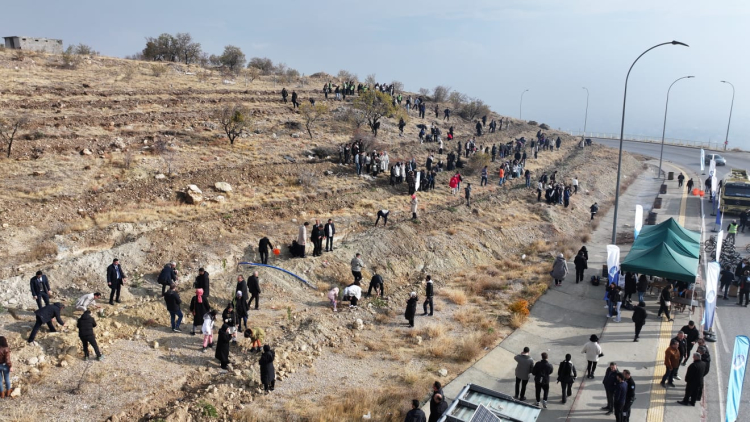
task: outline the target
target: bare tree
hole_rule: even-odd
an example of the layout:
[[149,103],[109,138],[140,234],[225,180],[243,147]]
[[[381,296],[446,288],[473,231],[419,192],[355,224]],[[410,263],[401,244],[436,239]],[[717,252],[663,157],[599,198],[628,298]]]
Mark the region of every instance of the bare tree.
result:
[[449,98],[449,94],[451,90],[451,88],[445,86],[439,85],[434,88],[433,93],[433,100],[437,102],[444,102]]
[[448,97],[448,100],[451,104],[454,110],[458,110],[463,104],[467,102],[468,98],[466,95],[457,91],[451,91]]
[[310,103],[303,103],[299,108],[301,114],[303,118],[305,126],[311,139],[313,138],[312,132],[312,128],[321,120],[328,114],[328,108],[325,104],[321,103],[317,103],[314,105]]
[[0,119],[0,139],[7,143],[7,157],[10,158],[13,143],[18,131],[24,128],[28,123],[28,119],[25,117],[18,117],[8,120]]
[[365,80],[365,84],[372,86],[376,84],[377,83],[376,76],[375,74],[368,74]]
[[490,109],[482,100],[478,99],[472,99],[460,108],[458,112],[461,117],[467,120],[473,120],[479,116],[486,115],[490,113]]
[[357,109],[353,108],[347,108],[342,117],[346,121],[354,125],[355,130],[359,130],[362,125],[367,122],[367,119],[363,112]]
[[425,97],[425,98],[430,96],[429,95],[430,91],[428,89],[424,88],[420,88],[418,92],[420,96]]
[[247,130],[251,123],[250,116],[251,114],[249,110],[239,104],[231,106],[227,106],[217,112],[216,118],[220,123],[232,146],[235,140],[235,139]]
[[338,72],[337,77],[343,81],[357,81],[357,75],[343,69]]
[[393,84],[394,92],[400,92],[404,90],[404,86],[402,82],[395,80],[391,82],[392,86]]

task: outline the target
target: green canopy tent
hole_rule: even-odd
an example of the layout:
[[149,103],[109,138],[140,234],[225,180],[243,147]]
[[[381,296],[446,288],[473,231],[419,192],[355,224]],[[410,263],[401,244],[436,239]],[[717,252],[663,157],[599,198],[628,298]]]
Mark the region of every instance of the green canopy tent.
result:
[[699,232],[688,230],[683,227],[673,218],[670,218],[657,225],[651,226],[645,226],[639,233],[636,243],[640,240],[642,236],[649,237],[663,235],[669,230],[670,230],[681,239],[696,244],[700,247],[700,242],[701,236]]
[[665,242],[662,242],[648,249],[637,249],[631,250],[620,266],[622,270],[642,274],[658,276],[689,283],[695,282],[698,268],[698,259],[683,255],[672,248]]
[[646,250],[663,243],[667,245],[676,252],[682,255],[697,259],[700,252],[700,244],[691,242],[686,240],[677,233],[670,229],[667,229],[659,233],[652,230],[649,235],[644,236],[640,234],[630,250]]

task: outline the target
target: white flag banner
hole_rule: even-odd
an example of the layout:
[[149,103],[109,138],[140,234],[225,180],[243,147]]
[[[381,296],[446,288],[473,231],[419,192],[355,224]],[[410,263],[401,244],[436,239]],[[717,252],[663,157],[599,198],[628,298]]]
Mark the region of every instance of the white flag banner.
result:
[[717,286],[720,273],[720,266],[718,262],[711,262],[706,264],[705,268],[706,280],[706,293],[704,321],[704,329],[710,331],[712,327],[715,310],[717,295]]
[[619,263],[620,255],[620,249],[615,245],[607,245],[607,257],[608,275],[608,279],[609,283],[614,283],[619,286],[624,287],[624,279],[621,284],[619,275],[620,271]]
[[705,153],[703,149],[701,149],[700,152],[700,167],[702,173],[704,170]]
[[420,187],[420,179],[421,172],[416,172],[415,185],[415,190],[418,191],[419,191]]
[[718,177],[714,176],[712,176],[711,181],[711,194],[712,196],[716,194],[717,194],[718,188]]
[[634,234],[634,239],[637,239],[638,236],[643,224],[643,209],[642,205],[638,204],[637,204],[635,208]]
[[723,235],[723,230],[720,230],[717,236],[716,251],[716,255],[715,260],[716,262],[720,262],[721,251],[722,247]]
[[710,176],[714,176],[716,172],[716,163],[714,159],[711,159],[709,165],[709,174]]

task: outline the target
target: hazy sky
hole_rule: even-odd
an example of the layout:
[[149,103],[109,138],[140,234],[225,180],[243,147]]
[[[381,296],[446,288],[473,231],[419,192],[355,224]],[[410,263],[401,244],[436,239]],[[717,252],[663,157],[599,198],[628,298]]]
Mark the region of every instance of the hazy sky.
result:
[[750,131],[750,58],[748,54],[750,3],[746,0],[683,1],[669,0],[474,0],[383,0],[364,2],[347,0],[291,1],[176,1],[134,0],[128,2],[39,0],[4,3],[0,20],[1,34],[62,38],[66,44],[87,43],[105,55],[121,57],[143,49],[146,36],[189,31],[208,53],[220,53],[226,43],[241,46],[247,57],[264,56],[308,74],[323,71],[333,74],[344,68],[363,77],[374,72],[379,81],[401,80],[410,91],[443,84],[489,103],[499,113],[518,117],[521,91],[529,89],[524,98],[524,117],[565,129],[582,130],[587,87],[590,92],[588,131],[619,132],[624,81],[629,66],[641,52],[656,44],[676,39],[691,47],[664,46],[651,51],[639,61],[630,76],[625,133],[661,136],[667,87],[676,79],[689,74],[697,77],[677,82],[671,92],[667,137],[706,141],[724,140],[732,92],[731,87],[718,81],[730,80],[737,88],[729,142],[750,149],[744,135]]

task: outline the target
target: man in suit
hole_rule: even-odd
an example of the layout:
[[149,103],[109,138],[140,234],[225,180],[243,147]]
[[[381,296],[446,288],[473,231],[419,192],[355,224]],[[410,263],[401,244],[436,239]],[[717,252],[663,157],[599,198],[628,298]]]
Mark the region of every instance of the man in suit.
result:
[[127,277],[120,265],[119,260],[115,258],[110,266],[107,267],[107,284],[111,290],[109,302],[110,305],[114,305],[113,297],[117,303],[120,303],[120,293],[122,285],[126,282]]
[[647,313],[645,309],[640,302],[634,307],[633,312],[632,319],[635,325],[635,335],[634,342],[638,342],[640,333],[642,328],[646,321],[647,317]]
[[247,303],[249,308],[250,304],[255,300],[255,309],[258,310],[259,302],[259,296],[261,292],[259,285],[258,272],[259,271],[255,271],[248,279],[247,287],[248,291],[251,296]]
[[270,241],[267,237],[263,237],[259,242],[258,249],[262,264],[268,264],[269,248],[273,249],[273,246]]
[[203,298],[209,298],[210,281],[209,277],[209,273],[203,268],[199,268],[199,273],[195,280],[194,287],[197,289],[203,289]]
[[324,228],[324,234],[326,238],[326,246],[325,251],[328,252],[333,250],[333,242],[334,236],[336,232],[334,223],[330,218]]
[[686,382],[685,395],[682,401],[678,401],[678,404],[695,406],[696,401],[701,400],[704,383],[704,376],[706,372],[706,363],[701,360],[701,354],[697,352],[693,354],[693,363],[688,367],[685,379]]
[[425,414],[419,407],[419,400],[415,399],[412,402],[412,408],[407,414],[405,418],[405,422],[428,422]]
[[37,271],[35,276],[30,279],[30,286],[32,295],[38,306],[38,310],[42,308],[42,301],[44,301],[45,306],[49,305],[49,297],[52,292],[50,288],[47,276],[41,271]]

